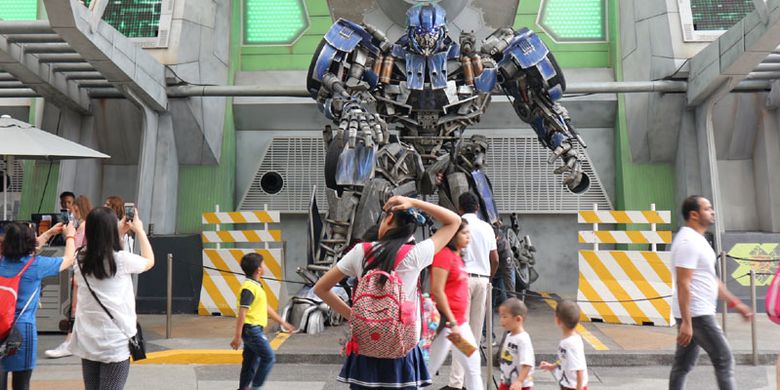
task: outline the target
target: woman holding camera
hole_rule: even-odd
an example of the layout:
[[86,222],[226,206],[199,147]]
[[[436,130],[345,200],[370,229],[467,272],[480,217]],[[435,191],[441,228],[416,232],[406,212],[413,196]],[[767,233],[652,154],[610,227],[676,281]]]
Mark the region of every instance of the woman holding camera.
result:
[[[79,285],[73,339],[69,346],[71,352],[82,359],[82,373],[86,389],[110,390],[123,388],[129,372],[129,356],[128,339],[136,334],[135,299],[131,276],[151,269],[154,264],[154,255],[141,221],[137,216],[130,222],[126,222],[139,241],[140,256],[123,250],[120,241],[116,213],[107,207],[98,207],[87,214],[85,236],[87,245],[77,254],[76,280]],[[113,321],[106,312],[113,316]]]
[[36,247],[45,243],[48,237],[63,230],[63,225],[59,224],[37,239],[32,228],[24,224],[13,223],[8,226],[0,253],[0,277],[11,278],[21,274],[15,307],[16,329],[21,333],[22,343],[20,349],[13,355],[0,358],[0,389],[7,389],[8,373],[12,372],[12,390],[29,390],[30,379],[36,362],[37,342],[37,332],[35,319],[40,297],[42,279],[56,275],[72,266],[74,260],[76,231],[72,223],[64,227],[66,237],[65,256],[54,258],[35,256]]

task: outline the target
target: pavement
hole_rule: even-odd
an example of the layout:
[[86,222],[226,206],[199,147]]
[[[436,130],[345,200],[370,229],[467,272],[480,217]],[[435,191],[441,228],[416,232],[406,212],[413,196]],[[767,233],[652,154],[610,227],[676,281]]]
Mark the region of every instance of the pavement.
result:
[[[132,364],[126,389],[227,389],[236,388],[242,353],[229,348],[236,319],[223,317],[202,317],[194,315],[173,315],[171,338],[165,338],[165,315],[139,315],[139,321],[143,327],[147,343],[148,359]],[[673,356],[676,333],[674,328],[594,323],[583,323],[578,332],[583,335],[591,379],[591,388],[630,388],[634,390],[665,388]],[[269,337],[276,351],[277,362],[264,389],[342,389],[347,387],[334,381],[343,359],[339,354],[339,339],[344,337],[346,327],[330,327],[319,335],[270,333]],[[727,318],[727,336],[737,359],[736,375],[742,389],[775,389],[775,360],[780,350],[780,328],[762,314],[756,316],[758,366],[752,366],[751,324],[745,322],[737,315],[729,314]],[[42,352],[57,346],[65,337],[60,334],[40,334],[38,358],[31,389],[82,389],[80,360],[75,357],[48,360]],[[528,298],[529,313],[525,328],[531,336],[537,361],[552,359],[561,333],[554,325],[552,308],[548,301],[536,298]],[[700,365],[691,375],[690,383],[697,383],[696,388],[715,387],[714,376],[706,354],[702,354]],[[537,390],[558,388],[549,374],[540,371],[535,377]],[[436,389],[447,384],[446,377],[449,367],[445,365],[432,388]],[[496,318],[496,333],[500,334]]]

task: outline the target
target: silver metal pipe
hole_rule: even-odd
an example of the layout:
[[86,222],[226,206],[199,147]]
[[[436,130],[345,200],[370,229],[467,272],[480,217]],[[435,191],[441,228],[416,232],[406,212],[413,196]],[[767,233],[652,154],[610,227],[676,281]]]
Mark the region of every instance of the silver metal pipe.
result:
[[18,79],[12,75],[8,73],[4,72],[0,72],[0,81],[15,81]]
[[23,45],[24,50],[26,54],[34,54],[45,53],[49,54],[58,53],[77,53],[68,43],[37,43],[35,44],[29,44]]
[[7,39],[8,43],[60,43],[65,41],[57,34],[27,34],[25,35],[9,35]]
[[79,54],[55,54],[40,54],[37,56],[40,63],[82,63],[87,61]]
[[[725,284],[727,282],[726,277],[727,268],[726,265],[726,251],[721,251],[719,256],[720,258],[720,275],[721,281]],[[727,318],[728,310],[727,303],[725,300],[721,300],[722,324],[722,330],[724,334],[727,334]]]
[[619,93],[642,92],[682,93],[687,91],[687,81],[680,81],[662,80],[660,81],[634,81],[612,82],[594,82],[572,83],[567,86],[566,93],[569,94],[592,93]]
[[757,337],[756,330],[756,324],[755,315],[757,308],[757,304],[755,276],[755,270],[751,269],[750,272],[751,303],[751,308],[753,315],[750,320],[751,324],[751,331],[752,353],[752,362],[754,366],[758,365]]
[[48,21],[44,20],[37,21],[0,21],[0,34],[53,34],[54,32],[51,28]]
[[166,339],[171,338],[172,330],[172,286],[173,280],[173,256],[170,252],[167,255],[167,282],[166,305]]

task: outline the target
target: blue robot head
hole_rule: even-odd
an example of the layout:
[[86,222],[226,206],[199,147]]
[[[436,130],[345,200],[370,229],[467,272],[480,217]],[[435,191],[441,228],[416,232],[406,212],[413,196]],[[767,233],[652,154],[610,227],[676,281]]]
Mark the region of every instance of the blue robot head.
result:
[[413,6],[407,12],[407,33],[410,45],[413,50],[419,54],[426,56],[433,54],[440,49],[447,34],[446,25],[446,13],[444,9],[436,4],[427,3]]

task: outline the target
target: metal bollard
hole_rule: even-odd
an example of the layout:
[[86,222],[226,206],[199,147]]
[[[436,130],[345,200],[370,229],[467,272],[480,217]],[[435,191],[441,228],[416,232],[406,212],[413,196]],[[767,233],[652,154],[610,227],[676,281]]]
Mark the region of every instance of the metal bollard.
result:
[[493,376],[493,342],[492,338],[493,320],[492,293],[492,283],[488,281],[487,287],[488,295],[487,293],[486,312],[486,317],[487,359],[487,381],[486,379],[487,390],[493,390],[493,384],[492,380]]
[[166,308],[166,339],[169,339],[171,337],[172,329],[172,284],[173,262],[173,257],[171,253],[167,253],[167,285]]
[[[727,281],[726,278],[727,267],[726,266],[726,252],[722,251],[720,254],[720,272],[721,280],[725,285]],[[725,336],[727,333],[727,316],[728,310],[727,303],[725,300],[721,300],[722,322],[722,330]]]
[[755,275],[755,271],[751,269],[750,274],[751,298],[751,308],[753,315],[751,319],[751,330],[752,352],[752,357],[753,365],[757,367],[758,363],[757,340],[755,315],[757,307],[756,300],[756,290]]

